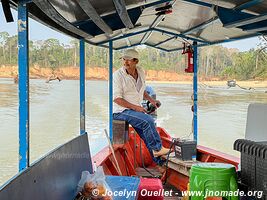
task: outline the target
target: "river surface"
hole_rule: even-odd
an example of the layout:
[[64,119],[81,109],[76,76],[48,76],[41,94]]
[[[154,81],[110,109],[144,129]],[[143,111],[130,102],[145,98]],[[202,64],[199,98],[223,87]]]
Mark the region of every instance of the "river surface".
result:
[[[79,81],[75,80],[64,80],[60,82],[54,81],[47,83],[43,80],[30,80],[30,161],[31,163],[59,145],[73,138],[79,134]],[[247,108],[250,103],[260,102],[267,103],[267,97],[266,88],[251,90],[243,90],[239,88],[215,87],[208,87],[200,82],[199,87],[199,106],[198,110],[199,124],[199,144],[207,146],[239,157],[239,153],[233,150],[233,142],[239,138],[244,138],[245,132]],[[12,79],[0,79],[0,185],[16,174],[18,170],[18,85],[14,84]],[[173,137],[192,138],[192,118],[191,105],[192,85],[151,83],[162,105],[158,112],[158,117],[157,124],[167,130]],[[89,135],[89,141],[92,156],[102,148],[108,144],[104,134],[104,129],[108,127],[108,83],[105,81],[86,81],[86,130]]]

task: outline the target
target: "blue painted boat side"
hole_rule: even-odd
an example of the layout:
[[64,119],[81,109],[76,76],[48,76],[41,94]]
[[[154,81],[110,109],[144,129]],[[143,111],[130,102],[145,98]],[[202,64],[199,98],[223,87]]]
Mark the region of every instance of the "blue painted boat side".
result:
[[0,190],[0,200],[23,200],[36,199],[40,200],[57,199],[72,199],[76,196],[77,184],[80,178],[82,171],[86,170],[92,173],[92,165],[87,133],[86,133],[77,137],[49,153],[16,176],[2,187]]

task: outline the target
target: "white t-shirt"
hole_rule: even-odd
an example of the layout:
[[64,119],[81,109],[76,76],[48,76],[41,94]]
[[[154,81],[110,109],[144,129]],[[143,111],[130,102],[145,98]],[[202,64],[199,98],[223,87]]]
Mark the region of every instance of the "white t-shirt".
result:
[[[136,67],[138,75],[138,77],[137,81],[130,75],[127,73],[125,67],[121,67],[120,69],[116,70],[113,74],[113,100],[117,98],[122,98],[132,104],[140,106],[143,99],[143,95],[145,90],[145,75],[144,71],[140,68]],[[123,112],[127,108],[120,106],[114,102],[113,103],[113,113]]]

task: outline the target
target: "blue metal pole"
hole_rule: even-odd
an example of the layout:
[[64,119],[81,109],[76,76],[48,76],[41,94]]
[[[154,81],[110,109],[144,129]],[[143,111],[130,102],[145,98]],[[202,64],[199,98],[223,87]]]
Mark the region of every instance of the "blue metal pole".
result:
[[109,41],[109,131],[110,141],[113,142],[113,128],[112,124],[113,116],[113,42],[111,41]]
[[29,166],[29,73],[28,50],[28,13],[26,3],[19,1],[18,4],[18,68],[19,74],[18,79],[19,77],[19,171],[21,171]]
[[84,134],[85,132],[85,44],[84,39],[81,39],[80,42],[80,134]]
[[103,41],[95,44],[98,46],[99,46],[111,41],[115,41],[126,38],[136,35],[138,35],[144,33],[145,33],[152,30],[153,29],[148,28],[148,29],[143,30],[131,33],[126,34],[122,36],[113,38],[112,40],[112,38],[108,40]]
[[193,84],[193,88],[194,106],[193,121],[194,139],[197,143],[198,141],[198,118],[197,114],[198,108],[198,81],[197,77],[198,69],[198,53],[197,42],[193,42],[193,57],[194,67]]

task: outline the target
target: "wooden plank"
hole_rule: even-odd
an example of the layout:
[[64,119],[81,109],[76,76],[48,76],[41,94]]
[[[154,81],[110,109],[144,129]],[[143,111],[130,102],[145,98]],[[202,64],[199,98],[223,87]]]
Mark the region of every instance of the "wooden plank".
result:
[[97,12],[90,2],[89,0],[79,0],[77,2],[84,11],[97,26],[103,31],[107,34],[109,35],[113,33],[112,29],[108,26]]
[[[143,168],[139,168],[141,167],[135,169],[137,176],[146,177],[152,177],[156,176],[157,177],[161,177],[162,175],[157,168],[146,168],[149,172],[148,172]],[[149,171],[150,172],[152,173],[150,175]]]
[[[189,176],[190,170],[192,165],[196,163],[198,163],[198,161],[184,161],[175,157],[173,155],[169,157],[168,166],[168,168],[172,169],[184,175]],[[163,156],[162,157],[162,158],[167,159],[167,156],[165,155]],[[173,152],[172,154],[174,154]]]
[[120,152],[122,156],[124,153],[124,160],[126,167],[127,175],[130,176],[135,176],[136,174],[133,164],[133,162],[131,162],[129,156],[127,152],[127,149],[120,149]]

